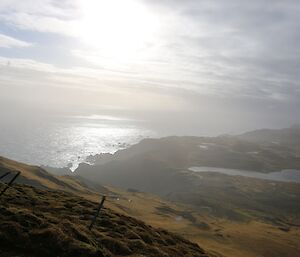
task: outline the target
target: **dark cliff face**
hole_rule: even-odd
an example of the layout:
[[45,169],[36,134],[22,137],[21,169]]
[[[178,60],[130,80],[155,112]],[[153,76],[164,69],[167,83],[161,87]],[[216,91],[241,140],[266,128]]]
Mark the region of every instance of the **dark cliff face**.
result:
[[71,194],[60,191],[43,190],[23,185],[16,185],[6,192],[0,199],[0,257],[7,257],[19,256],[24,257],[75,257],[103,257],[123,256],[176,257],[194,257],[209,256],[199,246],[165,230],[155,229],[136,219],[122,215],[105,208],[101,212],[91,232],[88,228],[91,218],[97,209],[97,204]]

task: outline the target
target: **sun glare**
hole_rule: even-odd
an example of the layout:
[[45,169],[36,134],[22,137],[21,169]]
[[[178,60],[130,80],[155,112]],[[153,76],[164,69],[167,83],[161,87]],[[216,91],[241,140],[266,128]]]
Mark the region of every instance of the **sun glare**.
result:
[[148,10],[147,7],[137,1],[133,0],[82,0],[80,4],[82,13],[82,18],[77,29],[79,32],[81,40],[89,47],[93,48],[99,55],[107,58],[111,58],[122,61],[125,60],[138,58],[138,56],[147,46],[153,42],[158,25],[155,15]]

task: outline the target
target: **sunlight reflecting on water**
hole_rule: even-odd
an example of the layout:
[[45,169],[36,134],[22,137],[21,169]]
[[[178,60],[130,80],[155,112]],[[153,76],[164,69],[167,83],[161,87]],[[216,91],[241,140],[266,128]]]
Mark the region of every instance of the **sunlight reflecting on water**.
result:
[[136,143],[145,137],[154,136],[153,132],[140,126],[131,124],[124,124],[124,122],[112,122],[96,121],[94,122],[84,119],[76,122],[54,122],[22,124],[22,129],[18,126],[11,126],[2,124],[0,127],[0,155],[20,161],[33,164],[41,165],[47,165],[55,167],[63,167],[71,163],[73,164],[73,169],[81,162],[85,161],[87,155],[107,152],[112,153],[120,149],[125,148],[132,144]]

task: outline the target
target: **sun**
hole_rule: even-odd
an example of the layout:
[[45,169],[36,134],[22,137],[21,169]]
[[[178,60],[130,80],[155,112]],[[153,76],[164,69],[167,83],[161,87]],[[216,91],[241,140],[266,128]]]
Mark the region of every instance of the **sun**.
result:
[[154,14],[150,12],[145,5],[142,4],[142,1],[134,0],[82,0],[80,3],[80,8],[82,15],[77,28],[81,41],[89,47],[93,48],[102,57],[115,59],[120,61],[125,60],[136,59],[153,41],[158,28],[158,21]]

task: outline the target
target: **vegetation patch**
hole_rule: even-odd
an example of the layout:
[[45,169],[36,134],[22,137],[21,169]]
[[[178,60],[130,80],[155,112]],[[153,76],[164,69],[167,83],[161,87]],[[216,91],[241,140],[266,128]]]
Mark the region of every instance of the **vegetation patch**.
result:
[[105,208],[101,212],[92,231],[88,229],[91,219],[97,208],[97,204],[86,200],[72,194],[53,190],[43,190],[23,185],[15,185],[6,192],[0,199],[0,257],[7,257],[76,257],[110,257],[117,256],[182,257],[200,257],[209,256],[199,246],[165,230],[155,229],[136,219],[117,213]]

